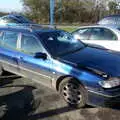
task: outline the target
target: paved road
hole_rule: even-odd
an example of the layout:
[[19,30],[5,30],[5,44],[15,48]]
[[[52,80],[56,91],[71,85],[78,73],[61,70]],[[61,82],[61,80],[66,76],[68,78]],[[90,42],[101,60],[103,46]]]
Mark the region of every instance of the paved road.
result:
[[48,88],[41,85],[35,83],[28,79],[19,77],[15,75],[11,75],[9,74],[7,75],[9,76],[0,78],[0,119],[3,120],[120,120],[120,110],[118,109],[99,108],[95,108],[88,106],[84,107],[86,108],[76,109],[69,108],[58,94],[54,91]]

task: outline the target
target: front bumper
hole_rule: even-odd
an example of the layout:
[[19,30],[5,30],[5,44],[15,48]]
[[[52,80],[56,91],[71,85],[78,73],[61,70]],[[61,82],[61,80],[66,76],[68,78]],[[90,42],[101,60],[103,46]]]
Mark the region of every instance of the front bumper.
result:
[[95,106],[110,107],[114,107],[120,105],[120,88],[116,89],[114,89],[109,91],[103,90],[105,91],[98,91],[88,90],[88,96],[87,103],[90,105]]

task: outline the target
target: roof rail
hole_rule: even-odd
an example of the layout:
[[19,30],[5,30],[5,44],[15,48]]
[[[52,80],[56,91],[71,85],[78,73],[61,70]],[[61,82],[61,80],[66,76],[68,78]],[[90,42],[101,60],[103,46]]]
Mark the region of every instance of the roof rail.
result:
[[5,25],[0,25],[0,26],[4,27],[2,26],[6,27],[11,28],[21,28],[27,30],[29,30],[31,33],[33,29],[39,29],[43,27],[53,28],[57,28],[55,26],[47,25],[33,24],[25,24],[27,23],[20,24],[22,23],[18,24],[14,23],[10,23]]
[[29,25],[30,24],[26,25],[28,24],[18,24],[14,23],[10,23],[8,24],[0,24],[0,28],[1,27],[14,28],[21,28],[27,30],[29,30],[31,33],[32,30]]
[[22,24],[25,25],[33,29],[35,29],[39,28],[37,29],[45,27],[49,28],[53,28],[56,29],[56,26],[54,26],[46,24]]
[[32,32],[32,30],[29,24],[16,24],[12,23],[14,24],[7,24],[8,29],[9,28],[13,27],[11,28],[19,28],[27,30],[31,32]]

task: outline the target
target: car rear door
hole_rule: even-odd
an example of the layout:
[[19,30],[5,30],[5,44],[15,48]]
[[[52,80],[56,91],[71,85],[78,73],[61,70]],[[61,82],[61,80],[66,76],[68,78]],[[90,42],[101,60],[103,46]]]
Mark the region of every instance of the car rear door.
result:
[[19,33],[17,32],[7,31],[3,31],[2,35],[3,34],[0,45],[0,61],[4,69],[10,72],[17,73],[19,73],[18,63],[17,59],[18,53],[17,49],[18,51],[18,47]]
[[21,50],[19,62],[20,72],[21,74],[31,79],[33,79],[37,82],[41,83],[47,86],[51,87],[52,73],[50,70],[52,65],[52,62],[50,58],[48,56],[47,59],[37,58],[33,57],[35,56],[35,53],[44,53],[46,52],[43,47],[39,40],[35,36],[28,34],[20,34],[22,35],[21,40]]
[[89,35],[89,40],[84,40],[84,42],[89,43],[91,45],[95,46],[96,47],[108,49],[119,51],[120,50],[118,46],[118,39],[116,34],[112,31],[106,28],[101,28],[97,27],[95,28],[96,27],[92,28],[92,31],[90,37]]

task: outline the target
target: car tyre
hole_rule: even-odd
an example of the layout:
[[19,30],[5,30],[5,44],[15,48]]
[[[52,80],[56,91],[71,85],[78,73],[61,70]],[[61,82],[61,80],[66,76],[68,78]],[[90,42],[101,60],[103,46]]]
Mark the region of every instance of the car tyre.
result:
[[72,107],[79,108],[84,107],[86,104],[87,99],[86,95],[87,97],[86,93],[87,93],[85,89],[78,81],[71,77],[67,77],[69,78],[65,78],[60,84],[59,87],[59,91],[61,95],[68,104],[69,105]]

